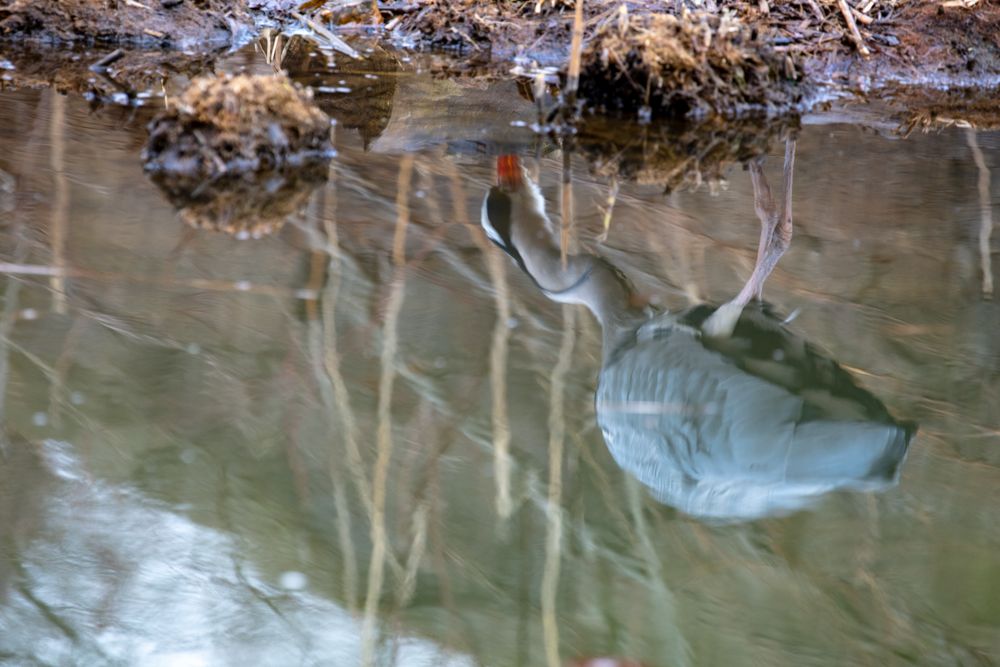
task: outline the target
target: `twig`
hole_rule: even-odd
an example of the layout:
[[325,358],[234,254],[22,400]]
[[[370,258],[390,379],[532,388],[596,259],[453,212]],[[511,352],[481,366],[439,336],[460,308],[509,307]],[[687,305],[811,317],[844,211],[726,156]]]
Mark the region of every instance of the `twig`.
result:
[[499,516],[505,519],[512,514],[510,450],[511,433],[509,424],[507,390],[507,370],[510,329],[509,322],[511,318],[508,286],[504,265],[498,251],[489,247],[486,253],[488,271],[493,285],[496,316],[490,349],[490,379],[492,406],[491,414],[497,494],[496,501]]
[[562,269],[566,271],[568,260],[568,254],[570,250],[571,234],[574,224],[573,180],[571,159],[572,151],[570,145],[572,139],[564,137],[561,191],[560,259]]
[[874,18],[868,15],[853,7],[851,7],[851,11],[855,19],[865,25],[870,25],[874,22]]
[[449,177],[454,219],[469,230],[472,237],[485,259],[488,273],[493,290],[496,315],[491,343],[489,369],[491,392],[491,416],[497,513],[501,519],[509,518],[513,512],[513,503],[511,492],[510,432],[507,391],[507,373],[511,311],[510,297],[504,259],[500,252],[488,242],[481,228],[470,224],[465,207],[465,195],[460,175],[453,162],[448,159],[445,170]]
[[99,72],[104,71],[112,64],[123,57],[125,54],[124,50],[119,48],[106,55],[97,61],[90,67],[91,71]]
[[807,4],[809,5],[817,19],[821,25],[825,22],[826,18],[820,6],[816,0],[806,0]]
[[[363,467],[357,440],[357,426],[346,385],[340,369],[340,358],[337,347],[335,314],[341,279],[341,268],[336,222],[336,191],[337,181],[334,175],[328,188],[323,191],[322,204],[323,221],[329,247],[328,281],[322,301],[322,364],[328,384],[321,382],[321,393],[336,411],[343,429],[342,435],[347,453],[347,465],[358,495],[369,519],[373,516],[370,489]],[[357,610],[357,588],[358,570],[352,535],[352,519],[340,470],[340,462],[332,447],[328,464],[334,491],[334,503],[336,510],[337,530],[343,558],[343,588],[348,609],[352,611]],[[327,395],[332,387],[332,396]]]
[[571,42],[569,66],[567,71],[566,100],[567,111],[575,105],[580,75],[583,32],[583,0],[575,0],[574,7],[574,17]]
[[839,8],[847,24],[854,42],[859,52],[864,58],[870,56],[870,51],[866,46],[856,24],[852,11],[846,0],[837,0]]
[[412,519],[413,527],[413,537],[406,563],[405,572],[398,589],[397,603],[399,607],[405,607],[412,598],[416,585],[417,573],[426,548],[429,502],[425,500],[419,504],[414,511]]
[[611,182],[606,200],[606,206],[603,217],[603,230],[597,238],[598,242],[603,242],[607,241],[614,209],[616,203],[619,190],[619,182],[617,176],[613,176]]

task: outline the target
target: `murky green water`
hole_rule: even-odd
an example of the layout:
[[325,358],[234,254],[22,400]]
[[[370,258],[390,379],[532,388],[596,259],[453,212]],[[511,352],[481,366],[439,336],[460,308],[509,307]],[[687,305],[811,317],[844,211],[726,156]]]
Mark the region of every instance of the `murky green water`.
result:
[[[799,134],[794,195],[795,237],[766,286],[765,296],[780,313],[797,315],[787,327],[846,368],[898,418],[919,423],[897,483],[866,491],[821,493],[794,511],[720,524],[664,504],[614,462],[597,422],[595,394],[602,365],[602,329],[584,307],[550,301],[479,229],[481,199],[494,183],[495,154],[516,151],[537,179],[558,225],[568,163],[575,220],[562,241],[578,252],[598,252],[632,278],[640,294],[669,309],[733,298],[753,268],[759,231],[748,172],[731,167],[727,183],[664,196],[662,166],[620,183],[606,240],[601,241],[611,180],[599,167],[531,134],[534,106],[510,83],[483,84],[433,78],[402,62],[396,72],[313,75],[299,64],[297,77],[353,93],[320,92],[319,101],[340,118],[330,179],[278,233],[256,240],[189,228],[143,172],[138,156],[157,97],[137,112],[30,89],[0,94],[0,168],[14,179],[0,183],[2,446],[0,460],[0,663],[15,665],[484,665],[551,665],[610,655],[650,665],[980,665],[1000,659],[1000,306],[982,296],[992,245],[981,222],[980,178],[995,209],[1000,188],[1000,135],[953,129],[900,141],[887,132],[810,117]],[[225,68],[270,69],[257,55],[239,53]],[[780,193],[780,144],[765,169]],[[991,175],[982,176],[969,143],[972,136]]]

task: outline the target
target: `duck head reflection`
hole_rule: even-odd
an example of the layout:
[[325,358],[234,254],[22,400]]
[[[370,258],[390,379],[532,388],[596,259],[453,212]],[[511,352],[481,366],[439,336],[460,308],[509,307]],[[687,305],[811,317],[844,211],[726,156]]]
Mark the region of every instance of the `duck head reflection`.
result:
[[915,426],[895,421],[880,400],[856,384],[848,372],[784,326],[760,299],[764,282],[791,241],[791,192],[795,145],[789,140],[785,156],[785,192],[780,209],[774,202],[760,160],[749,164],[756,210],[763,226],[755,270],[738,297],[719,307],[703,304],[678,312],[654,313],[640,304],[627,277],[607,261],[590,253],[563,257],[540,190],[513,155],[497,160],[497,184],[485,195],[480,219],[486,232],[552,301],[587,305],[602,325],[604,351],[596,399],[597,419],[615,462],[649,488],[657,499],[693,516],[718,520],[746,520],[793,511],[834,490],[879,491],[895,484]]

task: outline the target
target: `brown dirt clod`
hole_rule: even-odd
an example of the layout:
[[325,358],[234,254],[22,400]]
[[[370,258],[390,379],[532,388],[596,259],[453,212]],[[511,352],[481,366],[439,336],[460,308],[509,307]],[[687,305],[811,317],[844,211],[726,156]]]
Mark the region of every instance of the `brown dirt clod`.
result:
[[309,191],[324,179],[332,152],[329,117],[314,105],[311,93],[283,76],[226,75],[196,79],[172,107],[158,115],[149,125],[149,138],[142,154],[145,169],[173,203],[182,209],[182,216],[189,224],[237,233],[245,230],[254,236],[274,229],[305,200],[301,193]]

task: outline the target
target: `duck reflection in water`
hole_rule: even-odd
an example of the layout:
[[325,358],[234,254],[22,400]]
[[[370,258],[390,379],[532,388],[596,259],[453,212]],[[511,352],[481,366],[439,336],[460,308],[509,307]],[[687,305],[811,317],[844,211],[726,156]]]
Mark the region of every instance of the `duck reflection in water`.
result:
[[789,245],[792,233],[791,197],[795,143],[786,142],[783,201],[780,210],[772,197],[760,159],[749,164],[755,208],[763,228],[754,271],[737,297],[720,307],[702,304],[680,312],[653,312],[641,304],[627,277],[607,260],[591,254],[570,255],[564,262],[541,192],[514,155],[497,159],[497,184],[485,195],[480,219],[486,232],[551,300],[586,305],[602,324],[603,358],[596,398],[597,418],[611,454],[619,465],[649,488],[657,499],[695,517],[719,520],[745,520],[791,512],[834,490],[878,491],[894,485],[916,426],[896,421],[878,398],[856,385],[849,373],[785,327],[760,299],[765,280]]

